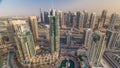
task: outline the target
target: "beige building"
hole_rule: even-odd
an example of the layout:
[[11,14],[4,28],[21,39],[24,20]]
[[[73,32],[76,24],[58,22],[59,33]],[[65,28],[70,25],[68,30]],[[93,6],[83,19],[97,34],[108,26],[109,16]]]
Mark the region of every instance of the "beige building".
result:
[[99,31],[96,31],[92,34],[90,42],[88,49],[87,55],[88,59],[88,63],[89,62],[91,66],[99,67],[101,59],[105,50],[106,45],[105,36],[106,38],[105,33],[103,33]]
[[36,42],[38,38],[38,28],[37,17],[35,16],[30,16],[29,18],[29,22],[30,28],[33,34],[34,40]]

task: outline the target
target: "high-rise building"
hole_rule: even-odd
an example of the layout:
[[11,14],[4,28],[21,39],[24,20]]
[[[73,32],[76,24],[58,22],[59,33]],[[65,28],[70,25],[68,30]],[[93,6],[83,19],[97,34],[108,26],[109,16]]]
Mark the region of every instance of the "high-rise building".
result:
[[63,17],[63,12],[62,11],[58,11],[59,16],[59,20],[60,28],[62,28],[64,18]]
[[87,11],[85,10],[83,11],[84,15],[84,19],[83,26],[85,28],[87,28],[88,21],[89,15]]
[[44,11],[44,22],[45,24],[49,24],[49,19],[48,14],[49,16],[48,12]]
[[64,28],[66,28],[66,22],[65,21],[66,17],[64,12],[62,12],[62,16],[61,14],[62,18],[61,27]]
[[79,28],[83,28],[84,18],[84,13],[82,12],[77,12],[76,15],[76,26],[79,30]]
[[80,20],[80,12],[77,12],[76,15],[76,26],[79,30]]
[[103,10],[101,16],[101,20],[103,21],[103,25],[104,27],[105,23],[107,16],[107,10]]
[[118,35],[118,32],[116,31],[107,30],[106,35],[106,47],[109,49],[116,47],[115,46]]
[[99,29],[103,27],[103,21],[102,23],[101,18],[98,18],[98,19],[97,23],[98,21],[96,29]]
[[76,14],[74,12],[72,19],[73,17],[73,21],[71,22],[73,22],[72,27],[74,28],[76,25]]
[[107,10],[103,10],[101,15],[102,16],[98,18],[98,22],[96,23],[98,23],[96,28],[99,29],[105,27],[105,23],[107,23]]
[[40,23],[44,23],[43,19],[43,15],[41,9],[40,10]]
[[35,43],[37,41],[38,37],[38,24],[36,16],[30,16],[29,18],[29,22],[30,28],[32,32],[34,39]]
[[13,25],[15,36],[15,40],[17,47],[18,51],[17,56],[18,54],[18,58],[21,63],[23,63],[27,61],[30,61],[31,58],[34,57],[36,52],[35,51],[35,46],[33,38],[33,36],[28,25],[26,21],[22,20],[14,20],[10,21]]
[[82,12],[80,12],[80,26],[78,27],[83,28],[84,26],[84,13]]
[[96,18],[96,13],[92,12],[94,13],[91,13],[89,23],[89,28],[90,28],[94,29]]
[[112,30],[118,30],[118,32],[120,28],[120,24],[119,21],[120,23],[120,18],[118,14],[114,13],[111,15],[110,22],[110,24],[109,29]]
[[73,13],[70,12],[70,10],[67,14],[66,25],[68,27],[72,27],[73,25]]
[[59,29],[60,31],[59,22],[59,16],[57,12],[58,11],[52,10],[50,12],[50,39],[51,43],[50,41],[51,45],[51,52],[58,52],[59,54],[60,46],[60,34]]
[[90,42],[93,31],[92,33],[92,29],[86,29],[85,31],[84,29],[84,34],[85,36],[84,41],[84,45],[85,47],[89,47]]
[[100,62],[104,52],[106,43],[105,38],[105,33],[103,33],[99,31],[96,31],[92,34],[91,39],[90,41],[89,39],[90,43],[88,49],[87,55],[88,59],[88,61],[92,67],[93,66],[96,67],[100,65]]

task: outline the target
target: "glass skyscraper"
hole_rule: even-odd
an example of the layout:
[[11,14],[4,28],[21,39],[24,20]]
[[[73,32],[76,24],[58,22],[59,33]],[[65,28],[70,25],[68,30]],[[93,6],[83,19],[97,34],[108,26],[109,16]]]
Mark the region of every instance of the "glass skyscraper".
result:
[[51,45],[51,52],[58,52],[59,54],[60,46],[60,34],[59,29],[60,31],[59,22],[59,16],[55,10],[51,10],[50,13],[50,39],[51,43],[50,41]]

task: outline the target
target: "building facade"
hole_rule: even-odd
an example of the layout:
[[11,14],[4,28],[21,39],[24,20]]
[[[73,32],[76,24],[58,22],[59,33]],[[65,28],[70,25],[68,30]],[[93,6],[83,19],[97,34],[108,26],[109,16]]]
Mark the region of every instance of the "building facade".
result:
[[94,13],[91,13],[89,23],[89,28],[90,28],[94,29],[96,18],[96,13],[92,12]]
[[60,32],[59,21],[59,17],[56,11],[55,10],[51,10],[50,13],[50,38],[51,48],[51,52],[58,52],[59,54],[60,46],[60,34],[59,30]]
[[116,31],[107,30],[106,35],[106,48],[110,49],[114,48],[117,40],[118,34],[118,32]]
[[34,57],[36,52],[35,51],[35,46],[33,38],[33,36],[28,25],[26,21],[22,20],[12,20],[11,22],[13,25],[15,36],[15,40],[18,51],[17,56],[18,54],[18,58],[21,63],[23,63],[27,61],[29,62],[32,57]]
[[89,47],[90,42],[91,38],[93,32],[92,29],[86,29],[85,31],[84,29],[85,36],[84,41],[84,45],[85,47]]
[[87,28],[88,21],[89,15],[87,11],[85,10],[82,12],[84,13],[84,17],[83,28]]
[[35,16],[30,16],[29,18],[29,22],[30,28],[32,32],[34,39],[35,43],[37,41],[38,37],[38,26],[37,17]]
[[90,41],[91,41],[89,46],[88,49],[87,58],[88,56],[88,62],[89,62],[91,66],[95,66],[96,67],[100,65],[100,62],[104,52],[106,43],[105,40],[105,34],[100,32],[101,31],[96,31],[92,34],[91,38],[92,37]]
[[114,30],[119,31],[120,27],[120,23],[118,22],[120,22],[120,18],[118,14],[116,13],[114,13],[111,15],[109,28],[110,30]]

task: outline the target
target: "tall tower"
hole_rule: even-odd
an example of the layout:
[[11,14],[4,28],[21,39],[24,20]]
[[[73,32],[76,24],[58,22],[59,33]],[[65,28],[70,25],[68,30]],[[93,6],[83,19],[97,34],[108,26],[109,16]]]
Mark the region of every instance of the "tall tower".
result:
[[44,22],[45,24],[49,24],[49,21],[48,12],[44,11]]
[[117,39],[119,33],[116,31],[107,30],[106,35],[106,46],[108,49],[112,49],[114,46],[115,48],[115,46]]
[[77,29],[79,29],[80,21],[80,12],[77,12],[76,15],[76,25]]
[[76,17],[76,26],[79,30],[79,28],[83,28],[84,18],[84,13],[82,12],[77,12]]
[[120,19],[118,14],[114,13],[111,15],[110,22],[110,28],[109,26],[110,30],[114,30],[119,28],[115,28],[116,25],[119,25],[120,20],[118,19]]
[[40,23],[44,23],[43,19],[43,15],[41,9],[40,10]]
[[68,27],[72,27],[73,25],[73,15],[70,11],[67,13],[67,17],[66,26]]
[[50,34],[51,48],[51,52],[58,52],[59,54],[60,46],[60,34],[59,29],[60,31],[59,22],[59,16],[55,10],[51,10],[50,13]]
[[11,23],[13,24],[15,36],[15,40],[17,47],[18,51],[17,55],[19,56],[19,62],[20,60],[23,64],[25,61],[29,61],[34,55],[35,57],[35,46],[32,33],[31,32],[27,23],[25,22],[27,21],[21,20],[12,20]]
[[85,30],[84,31],[85,35],[84,44],[85,47],[89,47],[90,42],[93,31],[92,33],[92,29],[87,29]]
[[102,33],[98,31],[97,31],[93,33],[91,37],[90,44],[89,44],[87,56],[88,56],[88,60],[90,64],[91,65],[96,67],[100,65],[100,61],[103,55],[105,48],[105,43],[106,45],[105,38],[105,33]]
[[35,43],[36,42],[38,38],[38,26],[37,17],[35,16],[30,16],[29,18],[29,22],[30,28],[32,32]]
[[66,13],[62,12],[62,28],[66,28],[66,24],[65,19],[66,19],[65,14]]
[[103,21],[103,25],[104,27],[105,23],[107,16],[107,10],[103,10],[101,16],[101,20]]
[[79,27],[82,28],[84,27],[84,13],[82,12],[80,12],[80,23]]
[[84,15],[84,19],[83,26],[85,29],[87,26],[89,15],[87,11],[85,10],[83,11]]
[[74,28],[76,25],[76,14],[74,12],[72,19],[73,17],[73,22],[72,27]]
[[94,28],[96,19],[96,15],[93,11],[93,13],[91,13],[89,23],[89,28],[95,29]]
[[59,19],[60,28],[62,28],[62,11],[58,10],[60,11],[58,11]]
[[103,28],[105,25],[106,20],[107,16],[107,10],[103,10],[100,18],[98,18],[98,21],[97,24],[98,22],[97,29]]

